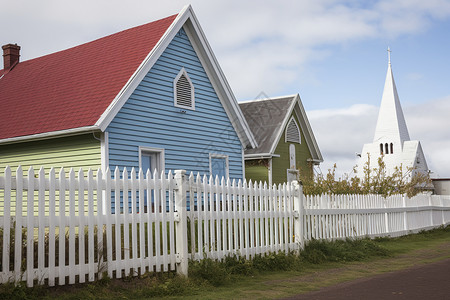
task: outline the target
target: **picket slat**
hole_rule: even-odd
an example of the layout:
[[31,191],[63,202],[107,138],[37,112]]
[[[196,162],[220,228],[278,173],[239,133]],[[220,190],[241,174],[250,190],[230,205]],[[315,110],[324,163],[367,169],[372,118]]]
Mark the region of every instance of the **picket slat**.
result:
[[[55,239],[56,234],[55,227],[56,215],[55,211],[55,207],[56,201],[49,201],[49,228],[48,237],[49,237],[48,265],[49,275],[48,273],[49,286],[55,286],[55,262],[56,258]],[[55,189],[56,183],[55,172],[54,168],[51,168],[49,174],[49,199],[55,199],[55,193],[56,195]]]
[[[88,227],[87,229],[88,235],[88,281],[90,282],[94,281],[95,276],[94,273],[94,264],[95,254],[94,249],[95,251],[94,244],[94,231],[96,224],[99,231],[100,229],[97,224],[94,223],[94,196],[93,192],[95,185],[94,179],[93,177],[93,173],[91,169],[89,169],[87,174],[88,186]],[[99,215],[97,219],[100,220]],[[84,235],[84,232],[80,233]],[[84,236],[81,237],[84,238]]]
[[75,277],[76,269],[75,260],[75,226],[76,222],[75,217],[75,201],[76,203],[75,194],[75,185],[76,181],[75,177],[75,173],[72,168],[69,173],[69,183],[68,181],[69,189],[69,217],[68,221],[69,229],[69,247],[68,251],[69,261],[69,284],[75,284]]
[[28,189],[27,194],[27,255],[27,272],[26,270],[27,276],[27,287],[33,287],[34,283],[34,222],[34,172],[33,167],[30,167],[28,171],[27,184]]
[[3,200],[4,206],[3,233],[2,264],[2,273],[5,275],[9,273],[9,255],[6,255],[6,253],[9,253],[10,237],[10,228],[11,220],[10,215],[11,209],[10,205],[11,205],[11,175],[11,170],[9,166],[5,168],[4,198],[4,202]]

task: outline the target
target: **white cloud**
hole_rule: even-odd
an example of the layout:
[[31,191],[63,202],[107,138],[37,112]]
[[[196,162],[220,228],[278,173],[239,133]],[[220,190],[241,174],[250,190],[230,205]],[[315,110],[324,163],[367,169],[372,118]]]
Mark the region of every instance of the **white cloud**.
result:
[[378,111],[378,107],[364,104],[358,104],[347,108],[341,109],[336,109],[316,110],[307,112],[307,114],[320,149],[324,158],[324,162],[321,168],[324,173],[336,163],[338,174],[347,173],[351,172],[356,163],[356,154],[361,152],[363,144],[371,142],[373,138]]
[[[324,173],[336,163],[338,168],[336,173],[340,176],[344,173],[349,173],[356,162],[356,153],[360,153],[364,143],[372,143],[378,112],[378,107],[367,105],[354,105],[346,109],[333,109],[311,111],[307,112],[313,131],[325,160],[321,167]],[[429,169],[433,171],[432,177],[450,177],[450,132],[449,128],[450,104],[450,97],[429,101],[421,104],[403,107],[411,139],[420,141],[428,164]]]
[[[443,0],[387,0],[364,2],[344,0],[290,1],[244,1],[238,0],[218,1],[192,0],[192,4],[211,44],[238,99],[250,98],[263,90],[270,95],[276,95],[292,84],[304,81],[305,77],[312,76],[307,67],[311,60],[322,59],[331,53],[323,49],[330,45],[338,45],[370,38],[382,38],[422,32],[426,29],[433,20],[440,20],[450,17],[450,2]],[[97,0],[60,1],[50,0],[33,1],[17,0],[3,3],[0,15],[0,27],[4,29],[0,38],[3,44],[14,42],[22,45],[22,58],[27,59],[56,51],[159,18],[179,12],[186,2],[180,1]],[[308,79],[314,81],[319,79]]]

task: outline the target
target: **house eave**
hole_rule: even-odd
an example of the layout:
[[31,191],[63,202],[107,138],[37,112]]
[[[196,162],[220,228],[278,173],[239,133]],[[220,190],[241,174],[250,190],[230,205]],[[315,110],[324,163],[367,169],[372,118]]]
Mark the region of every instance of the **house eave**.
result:
[[281,156],[277,154],[267,153],[259,153],[255,154],[250,154],[244,155],[244,159],[247,160],[264,159],[266,159],[274,157],[279,157]]
[[323,162],[323,159],[307,159],[308,162],[312,162],[314,165],[318,165]]
[[37,134],[8,138],[0,140],[0,145],[10,144],[24,142],[32,141],[41,140],[59,137],[65,136],[76,135],[91,132],[96,132],[101,131],[99,127],[94,125],[95,126],[89,126],[69,129],[57,131],[41,133]]

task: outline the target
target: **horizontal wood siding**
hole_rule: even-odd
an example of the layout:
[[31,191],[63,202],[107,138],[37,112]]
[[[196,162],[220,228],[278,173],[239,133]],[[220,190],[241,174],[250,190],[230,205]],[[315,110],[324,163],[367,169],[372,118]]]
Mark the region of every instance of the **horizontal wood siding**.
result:
[[42,165],[48,175],[50,167],[59,168],[63,167],[67,169],[72,168],[76,170],[82,168],[87,171],[89,168],[96,170],[101,167],[101,158],[100,141],[95,138],[92,133],[84,135],[77,135],[68,137],[48,139],[44,140],[4,145],[0,146],[0,170],[3,171],[8,164],[14,173],[20,164],[25,171],[31,166],[36,170],[36,173]]
[[[4,145],[0,146],[0,172],[3,173],[8,164],[11,168],[12,176],[16,176],[16,169],[21,164],[23,174],[27,174],[30,167],[33,167],[36,178],[41,167],[44,167],[45,174],[48,175],[51,168],[55,168],[56,177],[59,177],[60,168],[65,168],[67,178],[68,172],[72,167],[77,174],[81,167],[85,173],[89,168],[96,172],[101,166],[101,157],[100,142],[91,134],[78,135],[67,137]],[[11,195],[11,201],[10,205],[13,216],[16,212],[16,195],[14,191]],[[38,202],[37,191],[34,195],[35,202],[34,211],[36,216],[38,212]],[[4,212],[4,203],[0,203],[0,213]],[[22,208],[23,211],[27,212],[27,205],[24,201]],[[45,206],[45,213],[49,212],[48,200]],[[27,190],[23,194],[23,199],[27,199]],[[78,200],[75,205],[78,214]],[[56,212],[59,213],[59,207],[56,205]],[[66,197],[68,200],[68,192],[66,192]],[[70,208],[67,204],[66,211]]]
[[[283,133],[278,144],[274,153],[280,155],[279,157],[273,157],[272,172],[273,183],[282,183],[287,181],[287,170],[290,166],[289,153],[289,145],[292,143],[285,143],[285,129],[284,127]],[[304,133],[300,128],[301,136],[301,144],[294,143],[296,152],[296,167],[302,172],[306,172],[311,175],[312,170],[312,166],[307,160],[313,157],[312,156],[305,139]],[[292,115],[287,119],[290,119],[293,115],[298,125],[300,123],[296,114],[292,112]]]
[[[196,172],[209,175],[209,153],[216,153],[228,155],[229,159],[229,173],[231,178],[242,178],[242,145],[222,105],[185,32],[182,28],[116,116],[107,129],[109,133],[109,165],[112,170],[117,166],[130,168],[139,166],[138,148],[139,146],[165,149],[165,170],[185,169],[189,172]],[[184,110],[174,106],[173,81],[183,66],[194,85],[195,95],[195,110]]]

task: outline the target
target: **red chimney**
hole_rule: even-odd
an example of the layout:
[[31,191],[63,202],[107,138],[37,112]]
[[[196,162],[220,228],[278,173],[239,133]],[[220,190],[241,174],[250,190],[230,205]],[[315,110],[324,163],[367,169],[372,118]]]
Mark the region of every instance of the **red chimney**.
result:
[[20,49],[21,47],[16,44],[8,44],[3,46],[2,47],[3,51],[4,69],[4,70],[8,70],[12,68],[13,66],[19,62],[20,53]]

